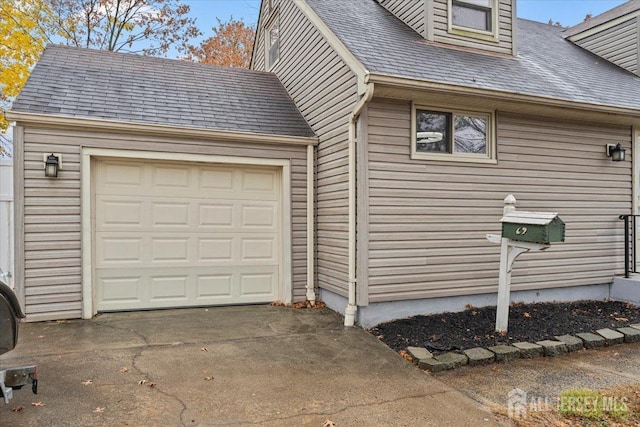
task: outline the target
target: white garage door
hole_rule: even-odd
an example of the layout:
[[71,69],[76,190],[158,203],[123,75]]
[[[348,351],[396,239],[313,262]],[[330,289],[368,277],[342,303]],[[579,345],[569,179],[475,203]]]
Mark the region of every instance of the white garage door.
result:
[[96,163],[94,210],[95,274],[97,311],[269,302],[278,299],[281,251],[280,220],[280,173],[274,168],[196,164],[138,162],[105,159]]

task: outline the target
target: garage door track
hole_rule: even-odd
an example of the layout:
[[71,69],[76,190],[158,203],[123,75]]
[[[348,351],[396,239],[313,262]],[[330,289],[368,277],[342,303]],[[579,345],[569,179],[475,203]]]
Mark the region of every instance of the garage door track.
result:
[[105,314],[88,321],[47,322],[21,325],[18,348],[0,357],[0,367],[36,363],[39,368],[40,391],[36,397],[27,389],[16,391],[9,406],[0,402],[0,419],[3,425],[27,426],[146,425],[235,425],[322,426],[328,419],[338,426],[433,426],[496,425],[493,417],[475,402],[406,362],[376,339],[359,328],[344,329],[339,316],[327,309],[303,310],[265,306],[245,306]]

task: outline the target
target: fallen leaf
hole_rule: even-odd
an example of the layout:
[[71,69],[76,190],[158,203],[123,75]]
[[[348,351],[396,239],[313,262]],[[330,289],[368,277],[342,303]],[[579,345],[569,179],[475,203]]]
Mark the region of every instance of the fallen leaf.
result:
[[122,367],[120,370],[121,373],[127,373],[129,372],[129,368],[125,367]]
[[283,302],[279,301],[275,301],[270,304],[270,305],[276,307],[282,307],[286,305]]
[[208,376],[204,378],[204,380],[209,381],[215,380],[214,379],[214,377],[212,376]]
[[623,322],[628,322],[629,320],[628,318],[620,317],[616,317],[614,318],[616,321]]
[[36,402],[32,402],[31,405],[37,407],[43,407],[47,405],[45,404],[40,401]]
[[530,313],[526,312],[523,314],[525,318],[529,318],[531,317]]
[[150,382],[146,384],[148,385],[148,386],[153,388],[154,387],[156,386],[156,383]]
[[410,362],[413,362],[413,358],[406,350],[403,350],[399,351],[400,356],[404,359]]
[[148,381],[144,379],[139,381],[138,382],[139,385],[143,385],[147,384]]
[[207,347],[203,347],[202,346],[201,351],[206,352],[208,352],[208,348]]
[[24,410],[24,406],[19,406],[12,408],[11,411],[14,412],[19,412],[23,410]]
[[81,383],[86,386],[89,385],[93,384],[93,381],[89,379],[90,380],[86,380]]
[[491,369],[492,371],[497,373],[497,372],[501,371],[495,366],[494,365]]
[[332,420],[327,419],[323,425],[323,427],[336,427],[334,422],[330,421]]
[[104,407],[98,407],[92,412],[97,413],[103,413],[105,409]]
[[37,338],[41,339],[47,337],[44,335],[41,335],[37,336]]

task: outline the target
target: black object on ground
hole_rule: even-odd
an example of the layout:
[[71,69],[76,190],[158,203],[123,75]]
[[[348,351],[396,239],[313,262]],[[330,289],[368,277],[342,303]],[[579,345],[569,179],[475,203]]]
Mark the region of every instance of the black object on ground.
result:
[[617,328],[640,322],[640,307],[628,303],[613,301],[580,301],[568,303],[554,303],[514,304],[510,305],[508,334],[502,335],[495,332],[496,307],[485,307],[481,308],[469,307],[465,311],[428,315],[421,315],[380,324],[369,331],[394,350],[399,351],[409,346],[424,347],[436,354],[449,351],[522,342],[533,342],[550,339],[561,335],[595,331],[604,328]]

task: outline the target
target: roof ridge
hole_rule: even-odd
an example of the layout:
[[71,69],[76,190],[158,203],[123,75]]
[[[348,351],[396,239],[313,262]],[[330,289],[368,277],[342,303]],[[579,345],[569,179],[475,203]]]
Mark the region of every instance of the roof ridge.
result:
[[93,55],[112,55],[116,57],[132,59],[137,61],[143,59],[147,61],[151,60],[159,62],[166,62],[174,64],[183,64],[186,66],[195,68],[199,67],[212,69],[216,69],[234,72],[253,74],[260,74],[271,75],[277,78],[276,74],[268,71],[262,71],[245,68],[216,65],[176,58],[171,58],[148,55],[142,55],[137,53],[113,51],[88,47],[74,46],[51,43],[46,45],[45,50],[61,48],[79,52],[88,52]]

